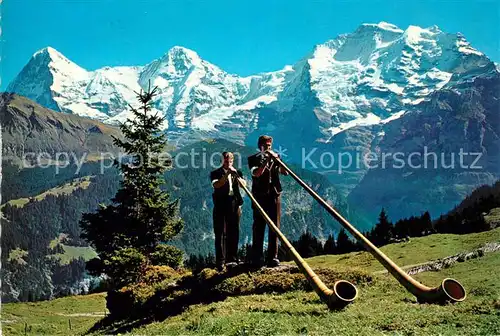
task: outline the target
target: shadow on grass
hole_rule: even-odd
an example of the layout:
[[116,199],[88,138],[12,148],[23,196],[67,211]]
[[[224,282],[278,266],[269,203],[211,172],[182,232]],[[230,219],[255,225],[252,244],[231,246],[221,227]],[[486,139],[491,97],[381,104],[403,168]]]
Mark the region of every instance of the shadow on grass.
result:
[[[328,313],[325,311],[309,310],[311,311],[301,311],[287,312],[287,315],[294,316],[322,316]],[[273,314],[282,312],[283,311],[277,309],[271,308],[252,308],[248,311],[254,312],[267,313],[271,313]]]
[[[239,265],[220,273],[212,269],[206,269],[198,274],[184,276],[175,283],[155,291],[153,295],[140,305],[134,304],[130,301],[130,297],[118,291],[108,292],[107,303],[111,315],[97,322],[87,333],[94,333],[113,334],[127,332],[144,325],[154,322],[160,322],[170,317],[180,314],[192,305],[201,304],[207,304],[224,300],[228,297],[235,296],[270,293],[282,293],[300,290],[311,291],[312,289],[303,275],[296,266],[285,265],[275,268],[267,268],[257,269],[244,265]],[[358,270],[346,271],[336,271],[325,268],[317,268],[316,272],[327,286],[331,288],[337,280],[346,280],[356,284],[369,283],[374,280],[370,274]]]

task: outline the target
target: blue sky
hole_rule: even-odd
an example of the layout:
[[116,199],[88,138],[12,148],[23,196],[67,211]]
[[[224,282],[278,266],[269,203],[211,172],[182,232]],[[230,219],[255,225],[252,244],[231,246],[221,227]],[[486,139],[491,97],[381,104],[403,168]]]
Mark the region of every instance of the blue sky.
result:
[[485,53],[496,62],[500,61],[500,0],[441,1],[417,0],[379,1],[289,0],[285,1],[205,0],[192,1],[184,0],[169,1],[137,0],[4,0],[1,6],[2,16],[2,31],[1,90],[5,89],[7,85],[23,67],[35,51],[50,45],[84,68],[92,70],[108,65],[143,65],[161,56],[172,46],[181,45],[197,51],[201,57],[219,66],[228,72],[244,75],[280,69],[287,64],[292,64],[307,54],[314,45],[331,39],[342,33],[353,32],[361,23],[386,21],[395,24],[404,30],[409,24],[425,27],[436,24],[446,32],[462,32],[474,47]]

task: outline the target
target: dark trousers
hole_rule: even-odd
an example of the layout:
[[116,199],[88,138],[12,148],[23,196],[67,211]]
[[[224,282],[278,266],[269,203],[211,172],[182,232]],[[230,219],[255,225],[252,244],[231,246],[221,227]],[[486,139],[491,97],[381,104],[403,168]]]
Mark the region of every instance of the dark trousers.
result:
[[[263,259],[263,246],[265,230],[267,223],[257,208],[252,203],[253,213],[253,235],[252,250],[253,254],[252,259],[254,263],[260,263]],[[281,206],[281,195],[267,194],[262,195],[256,194],[254,196],[266,213],[278,228],[280,228]],[[278,256],[278,236],[269,228],[268,237],[268,244],[267,261],[269,262]]]
[[241,214],[241,209],[237,200],[233,197],[227,197],[227,198],[215,201],[214,203],[213,216],[215,239],[215,249],[216,263],[218,266],[222,265],[226,262],[232,262],[237,261],[237,257],[239,237],[239,225]]

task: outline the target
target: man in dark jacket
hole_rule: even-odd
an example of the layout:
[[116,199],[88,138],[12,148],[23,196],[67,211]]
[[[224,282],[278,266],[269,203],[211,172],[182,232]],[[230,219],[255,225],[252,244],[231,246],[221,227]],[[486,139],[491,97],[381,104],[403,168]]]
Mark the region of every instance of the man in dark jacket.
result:
[[219,270],[223,269],[226,262],[238,262],[237,257],[239,237],[239,225],[241,214],[241,207],[243,200],[241,196],[237,179],[243,177],[241,170],[238,170],[233,167],[234,155],[230,152],[222,152],[223,162],[221,167],[211,172],[210,177],[211,182],[214,189],[213,196],[214,209],[213,210],[213,218],[215,238],[216,265]]
[[[271,136],[261,135],[258,140],[259,153],[248,157],[248,163],[252,177],[252,193],[258,202],[277,227],[280,228],[281,206],[281,197],[282,189],[279,177],[280,173],[286,175],[288,174],[285,170],[272,160],[273,157],[280,157],[271,150],[273,140]],[[265,220],[256,207],[252,204],[253,212],[253,230],[252,253],[252,261],[255,265],[259,266],[263,264],[263,244],[266,225]],[[271,267],[279,266],[278,251],[278,239],[276,234],[271,230],[269,230],[268,237],[268,242],[267,265]]]

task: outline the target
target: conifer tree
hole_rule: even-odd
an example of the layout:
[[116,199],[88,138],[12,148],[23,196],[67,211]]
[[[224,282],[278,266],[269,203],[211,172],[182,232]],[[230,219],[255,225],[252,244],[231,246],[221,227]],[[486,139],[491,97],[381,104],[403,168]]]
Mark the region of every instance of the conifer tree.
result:
[[427,210],[421,217],[421,225],[422,233],[423,235],[427,235],[433,233],[434,229],[433,230],[432,220],[429,212]]
[[164,182],[164,173],[171,165],[171,160],[162,157],[166,144],[165,136],[161,130],[162,116],[152,112],[152,102],[157,88],[136,94],[142,106],[138,109],[130,107],[134,116],[120,126],[124,139],[114,138],[114,144],[123,149],[126,159],[122,161],[115,160],[115,164],[120,170],[123,177],[120,188],[109,206],[101,205],[97,212],[84,214],[80,223],[82,228],[82,236],[95,248],[100,260],[91,262],[93,273],[103,272],[108,275],[117,286],[134,281],[143,267],[148,264],[179,266],[182,260],[182,252],[176,248],[165,244],[182,231],[183,223],[179,215],[179,205],[177,200],[170,202],[168,194],[159,188]]
[[337,242],[337,248],[338,254],[342,254],[351,252],[355,250],[356,246],[354,242],[350,239],[349,238],[345,230],[345,229],[342,228],[339,233],[338,235]]
[[378,222],[372,231],[371,236],[375,245],[380,246],[387,244],[393,236],[393,225],[389,220],[384,208],[380,213]]
[[297,251],[303,258],[307,258],[312,257],[323,254],[323,248],[321,242],[315,237],[314,237],[310,231],[306,231],[301,235],[297,241],[292,244]]
[[333,235],[331,234],[330,234],[324,245],[324,254],[335,254],[337,253],[337,249],[335,240]]

